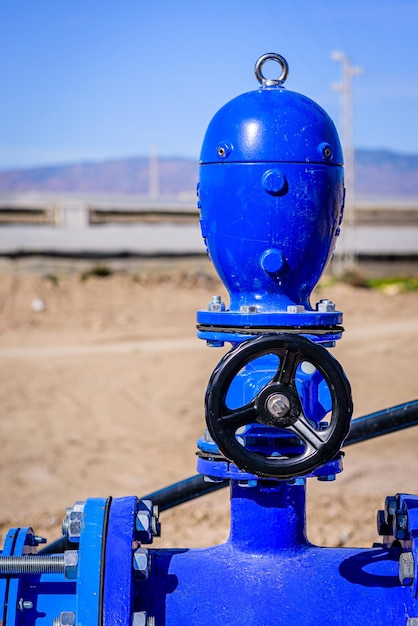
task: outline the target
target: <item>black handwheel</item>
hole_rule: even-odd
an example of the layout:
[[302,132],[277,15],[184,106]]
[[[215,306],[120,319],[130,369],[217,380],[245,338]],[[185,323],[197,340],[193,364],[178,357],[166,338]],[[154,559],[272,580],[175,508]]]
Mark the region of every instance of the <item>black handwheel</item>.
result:
[[[336,457],[349,430],[353,408],[349,383],[340,364],[325,348],[303,337],[289,334],[277,334],[264,336],[244,342],[225,355],[215,369],[209,382],[206,394],[206,420],[209,431],[223,455],[241,469],[259,476],[283,479],[306,475]],[[306,361],[318,370],[328,387],[332,405],[331,414],[324,429],[305,416],[296,383],[297,368]],[[302,443],[303,451],[288,456],[267,456],[244,447],[236,437],[237,430],[249,424],[263,424],[292,433]],[[228,408],[227,395],[232,383],[240,371],[251,362],[267,354],[277,355],[279,362],[277,370],[269,381],[250,402],[239,408]]]

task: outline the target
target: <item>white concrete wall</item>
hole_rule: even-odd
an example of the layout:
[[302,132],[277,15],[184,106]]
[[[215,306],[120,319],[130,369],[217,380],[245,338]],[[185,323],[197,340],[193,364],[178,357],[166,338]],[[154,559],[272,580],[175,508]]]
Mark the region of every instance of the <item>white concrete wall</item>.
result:
[[[66,194],[9,193],[0,195],[0,208],[50,208],[54,216],[54,224],[0,225],[0,254],[39,253],[115,255],[124,253],[150,255],[161,254],[205,254],[205,249],[200,233],[198,212],[194,201],[183,202],[172,199],[151,200],[143,197],[86,195]],[[341,238],[337,242],[336,255],[354,251],[358,255],[418,255],[418,224],[416,219],[409,225],[402,223],[398,225],[359,225],[354,230],[343,225]],[[89,207],[104,210],[121,209],[125,211],[156,210],[190,212],[190,223],[143,223],[90,225],[88,218]],[[393,211],[404,208],[408,203],[394,203]],[[387,200],[382,210],[388,210]]]

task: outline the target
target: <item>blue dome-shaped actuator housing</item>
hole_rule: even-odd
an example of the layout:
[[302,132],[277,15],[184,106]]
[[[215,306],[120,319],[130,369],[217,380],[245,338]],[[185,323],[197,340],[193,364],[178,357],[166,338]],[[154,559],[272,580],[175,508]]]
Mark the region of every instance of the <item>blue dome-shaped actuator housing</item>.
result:
[[[280,55],[266,54],[256,63],[256,75],[262,85],[259,89],[239,96],[221,108],[210,123],[205,136],[201,153],[198,191],[202,233],[210,257],[220,277],[230,294],[230,307],[224,311],[200,311],[197,318],[200,323],[222,324],[227,326],[284,324],[283,315],[292,312],[298,315],[297,324],[315,325],[340,323],[342,314],[328,312],[324,314],[312,310],[310,295],[324,270],[334,249],[342,218],[344,201],[343,158],[339,139],[333,122],[321,107],[305,96],[285,89],[283,83],[287,75],[287,63]],[[276,80],[265,79],[261,66],[270,58],[281,63],[282,75]]]

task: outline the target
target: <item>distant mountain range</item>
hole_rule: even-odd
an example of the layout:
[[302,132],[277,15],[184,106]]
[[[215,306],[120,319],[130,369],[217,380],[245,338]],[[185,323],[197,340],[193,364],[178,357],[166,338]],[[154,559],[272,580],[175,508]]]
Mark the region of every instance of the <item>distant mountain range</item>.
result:
[[[162,195],[194,196],[198,172],[197,160],[177,158],[161,158],[150,167],[150,160],[145,157],[134,157],[124,159],[74,163],[65,165],[47,166],[24,169],[0,170],[0,192],[26,192],[30,191],[129,194],[148,194],[151,188]],[[356,151],[356,192],[359,197],[375,196],[383,197],[387,196],[403,198],[418,197],[418,155],[403,155],[384,150],[368,150],[362,149]]]
[[161,158],[150,167],[150,160],[145,157],[132,157],[124,159],[73,163],[62,165],[37,167],[28,169],[0,170],[0,191],[14,191],[18,192],[39,191],[93,193],[138,194],[148,194],[151,186],[161,194],[175,195],[195,193],[198,170],[198,163],[192,160],[177,158]]

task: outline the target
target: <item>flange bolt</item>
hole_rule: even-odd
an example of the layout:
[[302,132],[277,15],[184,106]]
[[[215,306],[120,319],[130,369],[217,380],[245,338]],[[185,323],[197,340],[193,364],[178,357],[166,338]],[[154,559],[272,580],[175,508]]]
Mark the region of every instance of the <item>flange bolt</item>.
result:
[[390,536],[391,532],[391,528],[390,525],[386,519],[386,515],[384,510],[378,510],[377,515],[377,530],[379,535],[384,536]]
[[337,309],[333,301],[328,299],[322,299],[317,303],[316,307],[318,312],[333,312]]
[[161,526],[158,517],[159,514],[157,505],[153,505],[152,500],[140,500],[138,504],[138,509],[135,522],[136,535],[136,539],[142,543],[152,543],[153,537],[160,536],[161,530]]
[[208,305],[207,308],[208,311],[218,312],[221,311],[225,311],[225,304],[222,300],[221,296],[217,295],[214,295]]
[[403,586],[412,585],[415,575],[415,565],[414,558],[412,552],[404,552],[400,554],[399,563],[399,580]]
[[133,566],[135,577],[139,580],[146,580],[150,569],[150,559],[149,554],[147,549],[143,548],[137,548],[133,554]]
[[62,611],[59,618],[54,618],[53,622],[53,626],[74,626],[75,624],[75,613],[71,611]]
[[397,510],[395,514],[396,524],[395,533],[395,537],[400,540],[404,540],[408,534],[408,517],[407,512],[401,510]]
[[67,537],[68,540],[73,543],[79,543],[81,532],[84,513],[85,501],[77,501],[73,507],[68,507],[66,510],[66,516],[62,523],[62,534]]
[[152,616],[147,616],[147,614],[144,610],[139,612],[135,612],[132,617],[132,626],[155,626],[155,618]]

